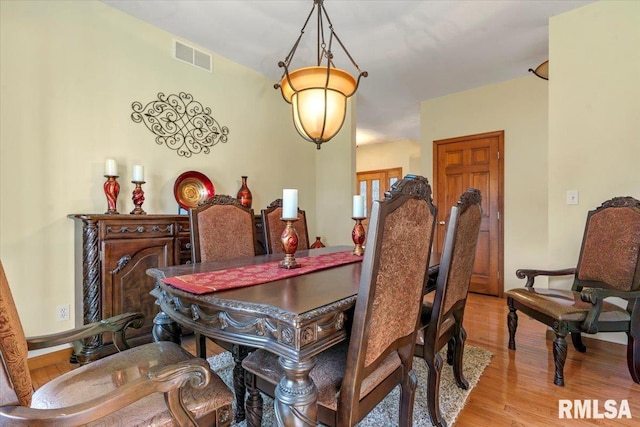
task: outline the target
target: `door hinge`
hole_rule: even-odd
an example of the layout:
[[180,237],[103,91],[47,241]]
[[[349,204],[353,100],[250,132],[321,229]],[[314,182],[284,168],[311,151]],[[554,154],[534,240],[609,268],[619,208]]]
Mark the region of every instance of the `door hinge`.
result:
[[500,159],[500,153],[498,150],[497,154],[497,158]]
[[497,274],[497,278],[499,281],[500,277],[500,273],[498,270]]
[[497,211],[497,219],[499,222],[500,218],[500,213],[501,212]]

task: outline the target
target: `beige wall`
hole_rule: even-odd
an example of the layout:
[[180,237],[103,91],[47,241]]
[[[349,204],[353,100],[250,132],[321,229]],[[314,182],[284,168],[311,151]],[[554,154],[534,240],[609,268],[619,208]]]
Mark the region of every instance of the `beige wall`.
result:
[[421,170],[421,148],[420,143],[410,140],[402,140],[392,142],[372,144],[359,145],[356,150],[356,172],[385,169],[398,167],[402,168],[403,175],[410,174],[422,175]]
[[[0,256],[5,267],[27,335],[43,334],[69,328],[74,322],[55,322],[55,305],[74,302],[73,221],[66,217],[72,213],[103,213],[107,205],[102,188],[105,158],[118,159],[121,189],[117,210],[124,213],[131,211],[131,169],[134,164],[145,165],[145,210],[150,213],[177,213],[172,187],[176,177],[186,170],[199,170],[212,179],[217,193],[235,195],[240,186],[240,175],[248,175],[255,211],[282,195],[282,188],[299,188],[299,203],[308,213],[310,234],[326,236],[329,243],[349,243],[352,224],[349,205],[352,192],[355,167],[351,118],[338,136],[320,151],[301,139],[292,126],[289,108],[268,78],[214,54],[213,74],[172,59],[172,35],[96,1],[21,1],[0,2],[0,79],[1,89],[0,120]],[[185,91],[213,111],[211,115],[230,130],[228,143],[214,146],[209,153],[185,158],[158,144],[143,124],[131,121],[132,101],[149,102],[160,92],[170,94]],[[326,182],[327,171],[316,177],[316,167],[336,164],[347,169]],[[316,224],[316,218],[321,217],[329,211],[333,222]],[[316,204],[328,199],[341,201],[338,205]]]
[[[549,153],[549,267],[559,267],[575,264],[578,254],[587,211],[598,206],[604,201],[615,196],[632,196],[640,198],[640,36],[640,2],[622,1],[602,1],[550,19],[550,40]],[[565,204],[567,190],[579,190],[579,206],[570,206]]]
[[[632,196],[640,199],[640,83],[640,2],[622,1],[602,1],[550,19],[550,62],[548,195],[549,215],[549,268],[559,268],[575,265],[579,251],[587,211],[593,209],[614,196]],[[579,206],[570,206],[565,204],[567,190],[579,190]],[[626,343],[626,334],[602,334],[603,339]],[[565,279],[551,282],[554,287],[570,287],[570,282]]]
[[548,83],[530,74],[524,77],[425,101],[421,105],[422,170],[432,183],[433,175],[433,141],[443,139],[501,130],[505,131],[504,156],[505,173],[504,186],[504,210],[501,214],[504,221],[504,275],[505,290],[522,285],[515,275],[515,269],[546,264],[547,244],[547,120]]

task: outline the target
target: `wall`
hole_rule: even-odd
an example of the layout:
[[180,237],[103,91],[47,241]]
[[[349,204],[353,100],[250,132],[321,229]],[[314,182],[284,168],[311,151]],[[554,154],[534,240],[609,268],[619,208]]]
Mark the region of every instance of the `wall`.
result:
[[[604,201],[616,196],[631,196],[640,199],[640,174],[638,166],[640,158],[640,86],[637,81],[640,74],[640,2],[607,1],[592,4],[552,18],[550,24],[549,158],[548,166],[549,184],[548,198],[549,214],[549,267],[558,268],[575,265],[580,247],[587,211],[596,208]],[[565,205],[566,190],[579,190],[579,205]],[[605,333],[602,337],[626,344],[626,335],[621,333],[614,338]],[[569,287],[571,282],[557,280],[551,283],[557,287]]]
[[[316,179],[316,159],[321,156],[326,164],[332,164],[332,149],[317,153],[312,144],[302,141],[291,123],[290,109],[268,78],[215,54],[213,74],[172,59],[172,35],[96,1],[71,2],[61,1],[0,2],[0,86],[1,90],[0,139],[0,253],[27,335],[43,334],[72,327],[75,313],[68,322],[55,322],[55,306],[74,301],[73,221],[67,218],[68,213],[105,213],[106,201],[102,187],[105,158],[118,160],[121,190],[117,209],[123,213],[131,211],[131,169],[134,164],[145,165],[144,210],[150,213],[178,213],[172,187],[179,173],[197,169],[212,179],[217,193],[235,195],[240,186],[240,175],[247,175],[256,211],[282,195],[282,188],[299,188],[299,204],[307,211],[310,235],[331,235],[330,242],[340,243],[339,231],[347,235],[341,243],[349,243],[351,225],[349,200],[353,183],[344,176],[354,174],[353,146],[335,150],[349,170],[328,183]],[[149,102],[160,92],[171,94],[185,91],[212,110],[211,116],[230,129],[228,143],[215,145],[209,154],[197,154],[188,159],[157,143],[143,124],[131,121],[132,101]],[[317,205],[316,193],[331,193],[344,198],[345,207]],[[316,226],[316,217],[322,217],[326,209],[343,228],[328,225]],[[351,121],[332,143],[351,143]]]
[[530,74],[520,78],[421,102],[421,118],[422,172],[433,183],[433,141],[443,139],[501,130],[505,131],[504,154],[504,210],[501,214],[504,221],[504,278],[505,290],[523,285],[515,275],[515,269],[547,264],[547,123],[548,83]]
[[[632,196],[640,199],[640,173],[638,167],[640,156],[640,87],[638,80],[640,73],[640,2],[607,1],[595,3],[555,17],[550,20],[550,75],[549,116],[549,227],[550,268],[575,264],[578,255],[587,212],[614,196]],[[566,190],[579,190],[579,205],[569,206],[565,204]]]
[[420,143],[410,140],[401,140],[392,142],[360,145],[357,147],[356,168],[356,172],[402,167],[403,175],[410,174],[422,175],[421,170],[421,148]]

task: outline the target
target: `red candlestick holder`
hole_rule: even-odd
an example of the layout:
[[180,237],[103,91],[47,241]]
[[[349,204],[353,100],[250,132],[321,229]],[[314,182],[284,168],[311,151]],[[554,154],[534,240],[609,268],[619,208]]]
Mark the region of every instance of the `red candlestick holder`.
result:
[[132,181],[133,184],[135,184],[135,188],[133,191],[132,200],[134,204],[135,208],[129,214],[142,215],[146,215],[146,213],[141,207],[145,199],[144,196],[144,192],[142,189],[141,185],[145,183],[145,181]]
[[119,214],[116,207],[117,198],[120,190],[120,186],[116,179],[119,176],[104,175],[107,179],[103,186],[104,190],[107,200],[108,209],[106,214]]
[[362,224],[362,220],[366,218],[362,217],[352,217],[355,221],[354,227],[352,231],[352,239],[355,245],[355,246],[352,252],[353,255],[361,256],[364,254],[364,250],[363,245],[365,241],[365,232],[364,227]]
[[281,241],[285,254],[285,258],[279,263],[279,268],[292,269],[302,267],[296,260],[294,256],[298,246],[298,235],[293,223],[299,219],[295,218],[281,218],[286,224],[282,234],[281,235]]

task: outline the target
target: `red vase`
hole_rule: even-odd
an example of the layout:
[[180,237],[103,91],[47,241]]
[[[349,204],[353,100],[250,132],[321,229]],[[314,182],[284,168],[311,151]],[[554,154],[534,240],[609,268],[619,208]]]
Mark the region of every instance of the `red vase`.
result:
[[314,249],[323,248],[326,246],[322,243],[320,236],[316,236],[316,240],[315,241],[310,247],[310,249]]
[[242,176],[242,184],[237,194],[237,198],[242,205],[246,207],[251,208],[252,204],[252,194],[250,190],[247,185],[247,176]]

